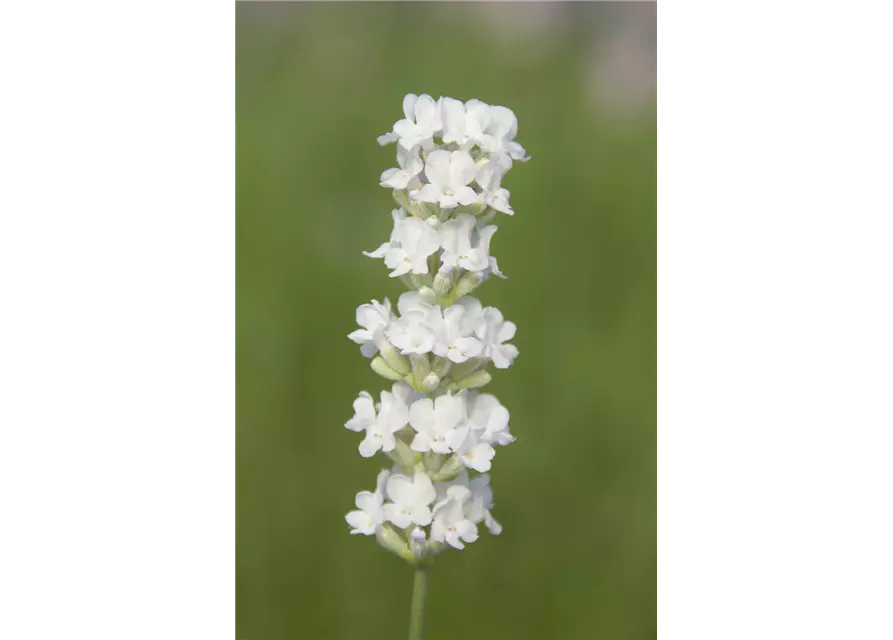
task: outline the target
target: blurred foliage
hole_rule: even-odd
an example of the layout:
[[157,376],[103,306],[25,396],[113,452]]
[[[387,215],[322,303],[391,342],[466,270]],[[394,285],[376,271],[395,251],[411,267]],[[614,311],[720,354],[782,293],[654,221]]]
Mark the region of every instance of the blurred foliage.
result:
[[463,551],[442,554],[431,572],[426,629],[427,639],[596,638],[650,638],[656,635],[656,116],[653,101],[626,117],[599,112],[588,89],[593,45],[611,31],[610,13],[566,5],[560,35],[541,30],[496,36],[501,13],[508,19],[520,7],[503,4],[480,20],[482,7],[456,4],[324,4],[240,3],[237,14],[237,638],[251,640],[404,637],[413,575],[409,566],[378,548],[372,538],[350,537],[344,518],[358,490],[371,489],[384,458],[360,459],[357,437],[342,426],[360,389],[376,393],[388,384],[374,374],[346,334],[354,329],[355,307],[374,298],[396,300],[402,289],[380,262],[361,256],[388,237],[392,204],[390,193],[376,184],[380,171],[395,165],[393,147],[380,148],[374,139],[401,117],[403,93],[430,93],[511,106],[520,120],[519,139],[533,160],[516,164],[505,181],[517,215],[503,218],[491,247],[510,280],[488,282],[475,294],[517,323],[520,357],[509,371],[498,371],[490,388],[510,410],[517,443],[498,452],[492,476],[497,516],[506,529],[499,538],[486,535]]

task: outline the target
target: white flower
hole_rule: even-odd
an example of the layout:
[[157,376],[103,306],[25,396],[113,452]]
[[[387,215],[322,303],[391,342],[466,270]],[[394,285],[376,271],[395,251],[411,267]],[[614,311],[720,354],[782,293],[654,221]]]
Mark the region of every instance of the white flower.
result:
[[411,311],[404,314],[400,318],[389,324],[385,330],[387,340],[404,355],[413,354],[425,354],[432,351],[436,337],[434,330],[429,326],[427,315],[421,311]]
[[491,359],[496,367],[500,369],[507,369],[519,353],[517,348],[511,344],[502,344],[514,337],[517,328],[514,323],[505,321],[500,311],[492,306],[484,310],[485,330],[479,336],[484,344],[483,355]]
[[497,261],[495,257],[491,256],[489,258],[489,264],[488,268],[478,274],[484,282],[492,275],[495,275],[502,279],[507,279],[507,276],[502,273],[499,269]]
[[439,238],[437,232],[425,222],[416,217],[409,217],[395,222],[395,232],[384,256],[385,265],[394,270],[389,275],[395,277],[411,272],[415,274],[428,274],[427,258],[439,249]]
[[[443,134],[442,136],[444,143],[449,144],[454,142],[459,145],[464,147],[469,141],[469,137],[465,134],[468,127],[466,124],[467,118],[464,105],[458,100],[451,98],[441,98],[441,113],[443,124]],[[472,133],[480,133],[479,128],[475,128],[474,121],[471,126]]]
[[442,209],[455,208],[458,204],[469,205],[479,201],[479,196],[469,185],[474,179],[477,172],[474,161],[466,151],[459,150],[451,152],[443,150],[437,150],[431,152],[427,157],[425,164],[425,176],[428,183],[423,185],[420,190],[411,192],[411,197],[425,202],[438,203]]
[[483,307],[479,300],[470,295],[466,295],[457,300],[453,306],[459,306],[463,307],[464,311],[460,321],[460,329],[463,335],[479,334],[482,335],[485,330],[485,320]]
[[482,110],[478,120],[484,125],[482,133],[476,137],[476,141],[482,150],[491,153],[507,153],[512,159],[527,161],[524,148],[518,143],[514,141],[518,126],[517,119],[512,110],[502,106],[490,106],[485,115]]
[[441,257],[443,267],[449,270],[458,267],[474,272],[482,272],[490,266],[489,246],[491,239],[498,227],[491,225],[486,226],[479,231],[475,231],[475,218],[469,214],[461,214],[455,218],[445,223],[438,230],[440,244],[443,249]]
[[394,450],[396,443],[394,434],[408,423],[408,408],[406,401],[412,389],[405,382],[396,382],[393,387],[394,394],[386,391],[381,391],[381,402],[374,406],[372,397],[363,390],[354,402],[355,415],[345,425],[349,430],[366,432],[366,436],[359,446],[360,456],[370,457],[380,450],[387,452]]
[[403,108],[405,119],[400,120],[394,124],[392,133],[380,136],[378,140],[380,144],[386,144],[395,140],[399,140],[399,145],[409,150],[420,144],[424,147],[431,146],[433,136],[440,132],[441,124],[440,105],[427,94],[417,95],[408,93],[403,100]]
[[362,328],[349,333],[348,338],[361,346],[361,353],[368,358],[373,357],[378,350],[377,344],[383,339],[385,326],[397,317],[392,313],[390,301],[386,299],[383,304],[375,300],[368,304],[359,305],[356,312],[356,321]]
[[371,252],[361,252],[368,257],[377,258],[383,258],[391,248],[393,246],[400,247],[400,224],[406,217],[406,212],[401,208],[392,211],[393,226],[389,242],[383,243],[375,250]]
[[489,484],[490,480],[489,476],[485,475],[481,475],[469,481],[469,488],[472,493],[470,503],[466,511],[470,520],[476,524],[483,521],[492,535],[499,535],[502,531],[502,527],[492,516],[489,510],[493,508],[492,495],[492,491]]
[[461,445],[457,448],[456,453],[464,466],[471,468],[479,472],[484,473],[490,470],[492,460],[495,456],[495,451],[490,443],[482,439],[482,432],[470,429]]
[[427,315],[435,315],[439,314],[439,308],[433,302],[434,298],[427,298],[417,291],[409,291],[402,294],[398,300],[398,310],[401,315],[415,311],[422,312]]
[[419,147],[414,147],[409,150],[405,149],[402,145],[398,145],[397,152],[397,159],[399,168],[393,168],[385,170],[380,177],[380,185],[384,187],[389,187],[393,189],[404,189],[408,187],[415,176],[416,176],[422,171],[424,164],[419,155]]
[[461,363],[480,354],[483,346],[479,340],[473,336],[474,327],[462,322],[467,309],[461,305],[454,305],[444,310],[442,320],[435,329],[437,337],[432,352],[441,357],[445,357],[455,363]]
[[515,214],[509,203],[510,192],[500,186],[504,176],[512,166],[512,159],[506,153],[497,153],[492,156],[477,169],[476,181],[483,191],[481,201],[496,210],[511,215]]
[[377,487],[374,493],[366,491],[356,493],[355,504],[358,510],[349,512],[345,517],[348,524],[352,527],[350,534],[373,535],[385,519],[383,504],[383,492],[390,473],[387,469],[382,469],[377,478]]
[[486,128],[490,123],[490,106],[482,101],[475,99],[471,99],[465,103],[465,112],[464,131],[467,137],[477,144],[483,135]]
[[512,443],[515,439],[509,431],[509,413],[492,394],[474,393],[468,395],[467,401],[468,407],[468,419],[470,428],[480,434],[480,439],[485,442],[506,445]]
[[433,400],[429,398],[418,400],[411,405],[409,413],[411,426],[417,432],[411,444],[411,449],[418,452],[451,453],[453,444],[460,444],[465,438],[465,394],[461,392],[454,396],[450,393],[439,396]]
[[445,542],[455,548],[460,550],[464,548],[463,542],[470,543],[478,539],[477,526],[465,514],[465,505],[471,498],[471,492],[467,487],[460,485],[452,485],[447,490],[447,499],[440,502],[435,506],[433,522],[431,528],[431,540],[438,542]]
[[401,529],[406,528],[413,524],[421,526],[426,526],[431,523],[432,517],[430,506],[436,498],[436,492],[427,474],[419,471],[412,478],[402,474],[395,473],[388,478],[386,488],[388,498],[393,502],[384,505],[385,518]]

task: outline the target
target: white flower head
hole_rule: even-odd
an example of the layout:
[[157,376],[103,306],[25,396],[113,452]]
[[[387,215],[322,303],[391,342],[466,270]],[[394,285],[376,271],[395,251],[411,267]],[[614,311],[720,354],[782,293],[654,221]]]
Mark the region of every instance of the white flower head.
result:
[[394,473],[388,478],[386,486],[387,496],[392,502],[384,505],[384,514],[386,519],[401,529],[406,528],[413,524],[420,526],[426,526],[431,523],[432,515],[430,508],[436,497],[436,492],[430,479],[426,473],[418,471],[412,477],[398,473]]
[[482,473],[488,472],[491,467],[491,462],[495,456],[495,451],[491,443],[483,439],[483,432],[474,430],[468,430],[466,435],[460,446],[456,448],[456,453],[463,465]]
[[[482,129],[474,111],[468,112],[465,104],[458,100],[444,96],[441,100],[442,110],[442,139],[445,144],[455,143],[466,150],[473,145],[476,138],[482,133]],[[475,101],[470,101],[473,110]]]
[[500,311],[492,307],[484,309],[485,328],[479,335],[484,346],[483,355],[491,359],[496,367],[503,370],[510,366],[519,353],[515,345],[503,343],[513,338],[516,332],[516,325],[511,322],[505,321]]
[[427,258],[439,249],[439,237],[436,231],[428,224],[418,218],[410,217],[395,221],[395,230],[384,257],[385,265],[393,270],[389,275],[394,278],[408,273],[419,274],[428,274]]
[[467,429],[465,425],[465,394],[461,392],[455,395],[447,393],[434,399],[426,398],[415,401],[409,408],[410,423],[416,433],[410,448],[419,452],[449,453],[464,440]]
[[467,401],[469,426],[472,430],[478,433],[482,442],[505,445],[512,443],[515,439],[509,430],[509,424],[510,414],[493,395],[473,392],[468,395]]
[[478,274],[481,279],[485,282],[490,276],[494,275],[502,279],[507,279],[507,276],[500,271],[496,258],[490,255],[488,268]]
[[424,202],[437,203],[443,209],[450,209],[460,205],[470,205],[479,201],[479,196],[469,185],[475,178],[477,171],[474,161],[467,151],[460,150],[454,151],[436,150],[430,153],[425,162],[425,177],[427,181],[420,190],[411,192],[409,196]]
[[492,490],[490,486],[490,479],[488,475],[480,475],[470,481],[468,485],[472,494],[469,506],[467,510],[468,516],[473,522],[477,524],[483,522],[492,535],[499,535],[502,531],[502,526],[493,517],[490,511],[493,507],[492,494]]
[[431,539],[437,542],[444,542],[459,550],[464,549],[464,543],[471,543],[477,540],[478,532],[475,523],[468,518],[465,513],[466,505],[471,500],[471,491],[466,487],[458,484],[448,487],[447,492],[447,498],[436,505],[431,530]]
[[384,328],[397,317],[392,313],[390,301],[385,299],[383,304],[375,300],[368,304],[360,305],[356,312],[356,321],[362,328],[348,334],[348,338],[361,346],[361,353],[368,358],[373,357],[378,350],[378,345],[384,337]]
[[380,136],[378,140],[380,144],[387,144],[396,140],[398,144],[408,150],[418,145],[429,147],[433,145],[433,137],[440,133],[442,125],[441,120],[440,105],[431,96],[424,94],[418,96],[414,94],[407,94],[403,100],[403,109],[405,118],[395,123],[391,133]]
[[345,424],[346,428],[355,431],[365,431],[366,436],[359,446],[360,456],[370,457],[380,450],[386,452],[392,451],[396,445],[395,433],[408,424],[408,409],[406,401],[412,390],[405,382],[396,382],[393,387],[393,392],[381,391],[381,402],[374,406],[372,397],[363,390],[354,402],[354,416]]
[[513,140],[517,134],[518,124],[516,116],[511,109],[503,106],[490,106],[485,114],[481,113],[479,119],[484,125],[482,133],[476,137],[476,141],[482,150],[489,153],[505,153],[515,160],[527,161],[524,148],[518,143]]
[[393,226],[389,241],[382,244],[375,250],[371,252],[361,252],[368,257],[377,258],[384,258],[392,246],[400,247],[400,224],[406,217],[406,212],[401,208],[392,211]]
[[393,168],[385,170],[380,177],[380,185],[394,189],[406,189],[417,175],[422,171],[424,164],[419,156],[420,148],[414,147],[408,150],[401,145],[397,146],[397,159],[399,168]]
[[501,182],[504,176],[512,166],[512,159],[506,153],[496,153],[479,166],[475,180],[483,191],[481,195],[481,201],[493,209],[511,215],[515,214],[509,203],[510,193],[505,189],[501,187]]
[[390,473],[387,469],[382,469],[379,474],[377,480],[377,487],[375,492],[362,491],[356,494],[355,503],[358,510],[347,513],[345,519],[351,528],[350,534],[373,535],[385,519],[383,504],[383,492]]
[[442,320],[435,329],[436,335],[433,351],[438,356],[448,358],[451,362],[460,363],[480,354],[483,348],[482,342],[473,335],[474,327],[467,322],[462,322],[466,312],[466,306],[456,304],[444,310]]
[[440,244],[443,249],[441,257],[443,267],[449,270],[458,267],[474,272],[482,272],[489,268],[490,264],[489,246],[493,235],[497,230],[496,225],[488,225],[478,231],[475,230],[476,221],[473,215],[467,214],[461,214],[455,218],[441,225],[438,231]]
[[404,355],[415,354],[426,354],[433,350],[436,337],[435,331],[430,325],[428,315],[421,311],[410,311],[388,325],[384,332],[388,341]]
[[464,311],[461,317],[460,325],[463,335],[468,335],[480,333],[482,336],[485,329],[485,320],[483,307],[479,300],[470,295],[466,295],[457,300],[453,306],[457,305],[463,307]]

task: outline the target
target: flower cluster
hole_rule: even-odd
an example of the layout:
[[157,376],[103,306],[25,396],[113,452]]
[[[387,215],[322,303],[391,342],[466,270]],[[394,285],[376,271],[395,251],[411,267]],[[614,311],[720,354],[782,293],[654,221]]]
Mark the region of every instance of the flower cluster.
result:
[[514,161],[527,161],[524,148],[516,142],[517,120],[510,109],[485,103],[409,94],[403,99],[404,118],[394,124],[392,131],[379,137],[379,144],[397,143],[397,167],[383,172],[379,184],[392,190],[399,208],[392,212],[393,226],[389,240],[365,255],[380,259],[410,290],[399,297],[395,313],[389,300],[360,305],[355,315],[359,328],[349,334],[376,373],[393,382],[391,389],[380,393],[380,402],[363,390],[353,403],[354,415],[344,426],[363,435],[358,452],[368,458],[380,452],[390,458],[393,468],[380,471],[375,492],[363,491],[356,495],[356,509],[345,516],[353,534],[375,535],[382,546],[415,564],[426,562],[448,546],[459,549],[478,538],[478,525],[482,523],[495,535],[503,529],[489,513],[493,506],[488,473],[498,447],[513,443],[508,412],[493,395],[478,391],[492,380],[487,365],[507,369],[519,353],[511,342],[517,328],[494,307],[485,307],[470,294],[492,275],[504,277],[490,251],[497,214],[514,215],[502,182]]

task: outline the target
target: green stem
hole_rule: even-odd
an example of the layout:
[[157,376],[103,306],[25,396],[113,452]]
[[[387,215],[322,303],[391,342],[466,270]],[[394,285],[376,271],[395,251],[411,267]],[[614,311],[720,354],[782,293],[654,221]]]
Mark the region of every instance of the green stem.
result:
[[426,590],[427,568],[423,566],[416,566],[415,569],[413,589],[410,620],[409,640],[422,640],[422,635],[423,617],[426,595]]

